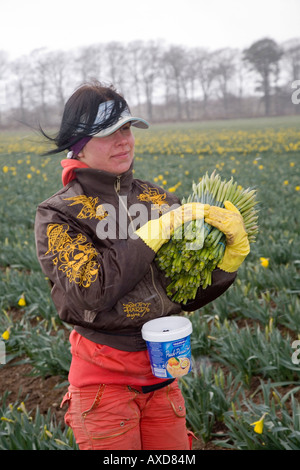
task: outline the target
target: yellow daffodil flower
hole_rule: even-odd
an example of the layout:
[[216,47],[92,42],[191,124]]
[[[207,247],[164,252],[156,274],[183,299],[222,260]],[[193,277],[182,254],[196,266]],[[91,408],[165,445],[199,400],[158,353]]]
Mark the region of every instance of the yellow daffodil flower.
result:
[[269,265],[269,258],[260,257],[261,266],[264,266],[262,267],[267,268]]
[[168,188],[168,191],[171,192],[175,192],[180,185],[181,185],[181,182],[176,183],[173,187]]
[[2,338],[5,340],[8,340],[10,335],[9,330],[7,330],[2,334]]
[[263,433],[264,421],[265,417],[267,413],[264,413],[262,417],[258,421],[251,423],[251,426],[254,426],[254,432],[258,433],[256,434],[261,434]]
[[5,417],[1,417],[1,421],[9,422],[10,423],[14,423],[15,421],[11,419]]

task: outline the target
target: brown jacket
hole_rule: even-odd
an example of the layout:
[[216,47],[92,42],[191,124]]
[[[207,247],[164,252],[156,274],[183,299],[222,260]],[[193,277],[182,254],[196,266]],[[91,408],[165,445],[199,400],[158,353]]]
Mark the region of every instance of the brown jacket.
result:
[[[39,205],[36,216],[35,230],[37,253],[43,272],[50,280],[52,287],[51,295],[59,315],[64,322],[74,325],[78,332],[92,341],[127,351],[139,351],[147,348],[141,336],[141,326],[150,319],[198,309],[222,294],[234,281],[236,273],[230,274],[218,269],[213,272],[213,284],[205,290],[199,289],[196,299],[184,306],[175,303],[167,297],[165,290],[168,281],[157,267],[154,259],[156,254],[138,237],[128,236],[151,217],[160,215],[169,210],[172,205],[180,203],[178,198],[152,183],[134,179],[131,169],[119,177],[111,174],[91,169],[76,169],[76,178],[51,197]],[[136,214],[137,204],[142,204],[146,208],[142,215]]]

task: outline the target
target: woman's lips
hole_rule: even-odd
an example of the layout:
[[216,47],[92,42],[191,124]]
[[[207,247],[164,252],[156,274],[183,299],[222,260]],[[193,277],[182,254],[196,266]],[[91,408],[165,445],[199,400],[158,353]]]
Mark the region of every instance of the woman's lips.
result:
[[121,159],[127,159],[129,155],[129,152],[121,152],[123,153],[116,154],[112,156],[112,158]]

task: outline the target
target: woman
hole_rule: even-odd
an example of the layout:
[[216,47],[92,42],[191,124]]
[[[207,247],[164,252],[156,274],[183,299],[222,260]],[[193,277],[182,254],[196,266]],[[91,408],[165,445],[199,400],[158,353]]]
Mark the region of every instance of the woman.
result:
[[[151,319],[197,309],[219,296],[233,283],[238,267],[246,256],[249,245],[240,216],[231,210],[215,208],[197,203],[180,206],[180,201],[173,195],[152,183],[133,178],[134,141],[131,126],[147,129],[148,122],[131,115],[125,99],[111,87],[106,87],[97,82],[80,86],[66,103],[59,132],[54,141],[56,148],[51,153],[69,150],[67,159],[62,160],[62,174],[63,188],[38,206],[35,226],[37,253],[43,271],[51,281],[53,301],[62,320],[75,326],[70,336],[72,359],[69,375],[69,389],[62,402],[69,405],[64,419],[72,429],[80,449],[172,450],[191,449],[191,438],[186,428],[184,400],[176,380],[159,379],[152,375],[146,345],[140,333],[144,323]],[[228,239],[226,269],[218,268],[213,272],[213,284],[205,290],[199,288],[197,298],[183,306],[173,302],[167,297],[165,289],[167,281],[157,267],[154,259],[157,251],[170,237],[174,229],[184,222],[205,216],[210,223],[223,230]]]

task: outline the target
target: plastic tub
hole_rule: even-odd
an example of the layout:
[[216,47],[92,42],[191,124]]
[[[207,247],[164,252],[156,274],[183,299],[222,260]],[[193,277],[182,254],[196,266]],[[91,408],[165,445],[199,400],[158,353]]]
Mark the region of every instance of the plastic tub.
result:
[[186,317],[170,316],[152,320],[144,324],[142,328],[142,337],[146,342],[150,360],[153,376],[160,378],[169,378],[182,377],[191,371],[191,349],[190,336],[192,332],[192,324]]

